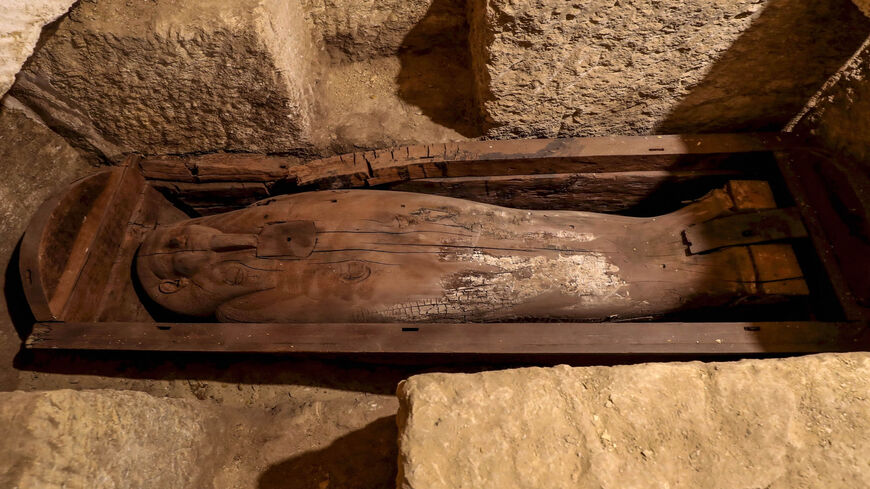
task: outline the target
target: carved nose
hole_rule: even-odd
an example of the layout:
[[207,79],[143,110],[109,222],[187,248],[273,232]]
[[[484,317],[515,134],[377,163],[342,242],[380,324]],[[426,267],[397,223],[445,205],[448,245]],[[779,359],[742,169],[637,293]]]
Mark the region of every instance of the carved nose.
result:
[[212,237],[210,241],[210,249],[217,252],[232,251],[247,249],[253,249],[257,247],[257,236],[250,234],[220,234]]

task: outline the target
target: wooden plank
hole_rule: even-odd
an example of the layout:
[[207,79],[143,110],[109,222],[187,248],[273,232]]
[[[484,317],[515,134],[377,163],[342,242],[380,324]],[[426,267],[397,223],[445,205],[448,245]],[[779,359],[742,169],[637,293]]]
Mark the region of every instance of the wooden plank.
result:
[[[99,221],[90,216],[103,212],[105,196],[112,191],[110,183],[116,176],[116,170],[109,170],[90,175],[74,182],[62,193],[46,201],[32,218],[22,241],[19,268],[26,297],[36,320],[54,320],[60,318],[63,306],[71,288],[66,285],[67,277],[75,277],[83,263],[80,259]],[[57,299],[51,300],[57,297],[63,297],[63,302]]]
[[429,178],[388,184],[390,190],[415,192],[461,198],[502,206],[536,210],[573,210],[593,212],[625,212],[652,215],[665,213],[675,209],[685,202],[698,199],[713,188],[720,188],[729,180],[736,177],[745,178],[747,173],[733,170],[671,171],[653,171],[524,175],[476,177]]
[[[508,140],[494,141],[474,141],[429,145],[424,148],[410,147],[355,153],[352,157],[345,155],[342,160],[347,166],[343,171],[336,160],[316,160],[299,167],[297,178],[299,185],[318,184],[331,188],[337,188],[333,183],[339,175],[362,174],[362,160],[368,171],[367,185],[377,185],[420,178],[557,173],[573,173],[660,170],[684,170],[704,168],[724,168],[728,166],[715,159],[699,164],[706,157],[718,155],[723,158],[740,153],[765,152],[800,145],[800,140],[791,135],[776,133],[763,134],[722,134],[700,135],[624,136],[585,138]],[[745,164],[746,157],[732,161]]]
[[717,218],[701,223],[691,225],[685,229],[684,236],[688,243],[690,252],[696,254],[710,251],[729,246],[758,243],[807,237],[807,232],[802,223],[797,208],[785,208],[783,209],[766,209],[735,214]]
[[[303,164],[295,157],[226,153],[196,156],[144,156],[139,164],[146,179],[191,182],[237,181],[257,182],[296,181],[298,186],[316,185],[325,188],[347,188],[377,185],[423,178],[560,173],[579,173],[624,171],[720,169],[737,166],[748,167],[745,155],[784,149],[802,144],[802,140],[790,134],[779,133],[680,135],[478,141],[411,146],[365,151],[309,161]],[[739,158],[732,158],[736,154],[744,155]]]
[[113,193],[105,211],[100,217],[99,227],[91,238],[86,251],[84,261],[63,311],[62,319],[69,321],[88,321],[96,319],[100,302],[106,292],[106,286],[109,281],[112,269],[125,237],[129,220],[140,199],[145,183],[143,176],[128,164],[119,169],[120,179],[113,189]]
[[693,323],[557,323],[445,324],[371,324],[361,323],[315,324],[198,323],[75,323],[38,323],[26,344],[28,349],[131,350],[209,352],[302,353],[384,353],[406,355],[431,354],[524,355],[670,354],[725,355],[834,352],[839,351],[864,351],[870,349],[870,325],[866,323],[781,322]]
[[[76,238],[68,252],[69,257],[59,278],[56,289],[51,296],[50,303],[51,309],[55,311],[62,311],[68,302],[87,260],[96,235],[106,215],[111,212],[111,206],[124,172],[121,168],[110,173],[108,181],[97,197],[78,230]],[[56,245],[48,240],[43,244],[47,253],[57,249]]]
[[200,183],[157,181],[152,181],[151,186],[172,200],[177,200],[190,207],[209,207],[224,206],[229,202],[240,207],[249,205],[271,195],[263,182],[210,182]]
[[142,157],[137,163],[142,174],[149,180],[164,180],[184,182],[233,182],[237,181],[268,182],[294,178],[291,169],[300,164],[300,158],[289,156],[275,156],[256,154],[218,153],[214,154],[187,156],[152,156]]
[[188,218],[151,187],[144,186],[136,208],[127,225],[124,239],[113,263],[105,293],[99,305],[97,316],[99,321],[142,321],[153,320],[152,316],[142,303],[136,291],[132,275],[133,261],[138,248],[147,233],[156,227]]
[[817,149],[801,151],[784,151],[776,153],[780,168],[790,192],[795,199],[816,250],[847,318],[856,320],[870,318],[870,270],[867,265],[867,258],[870,254],[870,242],[867,238],[870,234],[870,177],[853,167],[849,172],[850,163],[839,161],[829,154]]
[[[809,295],[809,290],[804,275],[791,244],[785,243],[769,243],[765,244],[749,245],[749,249],[758,284],[758,291],[763,294],[792,296]],[[777,205],[770,185],[766,181],[744,180],[734,180],[729,182],[726,188],[734,203],[736,211],[775,209]]]

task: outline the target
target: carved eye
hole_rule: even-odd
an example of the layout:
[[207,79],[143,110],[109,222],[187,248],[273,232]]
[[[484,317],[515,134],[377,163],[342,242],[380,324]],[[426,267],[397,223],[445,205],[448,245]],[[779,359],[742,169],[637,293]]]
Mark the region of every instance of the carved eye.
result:
[[172,294],[176,292],[182,288],[184,284],[183,284],[178,280],[165,280],[159,284],[158,288],[161,293],[166,294]]
[[175,237],[169,240],[168,245],[169,249],[178,249],[186,247],[187,243],[187,239],[186,236],[178,236],[180,237]]
[[243,285],[247,279],[245,270],[241,267],[233,265],[228,265],[224,266],[219,266],[219,273],[223,282],[228,285]]
[[339,274],[339,278],[343,281],[351,283],[362,281],[369,277],[371,273],[371,269],[366,265],[362,263],[353,261],[345,264],[340,268]]

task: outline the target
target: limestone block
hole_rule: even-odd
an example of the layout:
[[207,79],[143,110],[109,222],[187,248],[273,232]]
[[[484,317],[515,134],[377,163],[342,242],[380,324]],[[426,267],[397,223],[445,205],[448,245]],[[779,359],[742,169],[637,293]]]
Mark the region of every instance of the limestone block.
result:
[[870,487],[870,353],[856,353],[722,363],[680,363],[578,368],[534,368],[467,374],[425,374],[412,377],[399,385],[399,488],[458,488],[716,488],[729,489],[817,487],[832,488]]
[[[0,176],[0,231],[0,263],[5,270],[5,262],[21,237],[29,221],[40,205],[54,193],[60,191],[63,185],[94,170],[93,166],[63,139],[44,126],[28,118],[24,112],[4,106],[0,110]],[[11,341],[8,347],[17,349],[19,345]],[[15,99],[9,97],[4,100],[7,104]]]
[[543,137],[754,130],[778,130],[800,109],[806,99],[855,51],[870,30],[870,22],[847,0],[665,0],[651,3],[598,0],[571,3],[560,0],[470,0],[469,26],[476,102],[489,137],[534,136]]
[[216,449],[208,439],[215,434],[212,420],[203,408],[196,408],[188,401],[152,397],[144,393],[106,390],[90,391],[0,392],[0,453],[0,486],[11,488],[123,488],[146,487],[151,488],[210,487],[208,478],[218,461],[214,457]]
[[31,54],[39,38],[43,26],[55,20],[66,12],[76,0],[4,0],[0,5],[0,98],[4,95],[13,84],[15,76],[25,61]]
[[431,47],[433,39],[458,32],[465,34],[466,29],[465,1],[458,0],[305,0],[305,6],[315,32],[322,36],[324,46],[334,61],[356,61],[393,55],[403,47]]
[[306,147],[311,132],[311,72],[316,69],[316,52],[298,0],[233,0],[157,1],[83,0],[76,5],[25,67],[26,78],[12,92],[66,136],[71,134],[110,157],[129,150],[147,153],[182,153],[199,151],[234,150],[280,153]]
[[804,113],[795,121],[794,130],[803,133],[813,135],[827,148],[868,169],[866,175],[870,173],[870,116],[870,43],[864,45],[836,76],[831,79],[810,101]]

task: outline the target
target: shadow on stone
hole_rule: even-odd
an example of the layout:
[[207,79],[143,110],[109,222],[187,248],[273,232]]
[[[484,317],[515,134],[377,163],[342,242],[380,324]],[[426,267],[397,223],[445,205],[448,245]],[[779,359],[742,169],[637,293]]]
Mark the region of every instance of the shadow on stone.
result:
[[406,102],[419,108],[421,113],[437,123],[450,128],[467,137],[476,137],[482,134],[472,115],[472,96],[473,80],[468,42],[468,29],[464,0],[434,0],[426,14],[404,38],[398,54],[401,68],[396,80],[399,87],[399,97]]
[[15,247],[13,252],[6,267],[4,279],[4,298],[9,317],[19,337],[23,341],[28,337],[32,329],[35,319],[28,305],[24,292],[18,265],[19,263],[21,240],[19,239],[18,243]]
[[695,133],[781,130],[815,92],[848,60],[870,33],[870,22],[850,0],[817,1],[793,0],[770,0],[756,19],[723,53],[705,76],[679,103],[656,128],[657,133]]
[[258,489],[319,489],[330,487],[349,489],[357,489],[394,488],[397,469],[397,429],[394,415],[379,419],[362,428],[338,439],[324,449],[308,452],[271,466],[258,478]]

